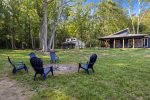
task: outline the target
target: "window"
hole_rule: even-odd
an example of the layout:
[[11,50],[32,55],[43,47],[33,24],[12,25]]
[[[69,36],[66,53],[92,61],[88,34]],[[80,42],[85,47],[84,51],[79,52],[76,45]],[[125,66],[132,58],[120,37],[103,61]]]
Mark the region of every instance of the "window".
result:
[[120,48],[121,47],[120,40],[115,40],[115,46],[116,48]]
[[70,40],[71,39],[66,39],[66,42],[69,42]]
[[142,48],[143,47],[143,43],[142,39],[136,39],[134,40],[135,44],[134,42],[136,48]]
[[76,41],[76,39],[74,38],[72,38],[71,41]]
[[145,47],[148,47],[148,38],[145,38]]

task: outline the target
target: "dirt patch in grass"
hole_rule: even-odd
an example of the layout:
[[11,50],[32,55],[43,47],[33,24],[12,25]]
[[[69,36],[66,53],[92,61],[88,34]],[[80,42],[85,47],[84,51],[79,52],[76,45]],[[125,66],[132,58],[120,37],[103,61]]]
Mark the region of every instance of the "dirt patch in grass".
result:
[[34,94],[35,93],[28,88],[29,87],[23,86],[21,84],[14,80],[9,79],[8,76],[9,75],[3,75],[0,79],[0,100],[27,100],[31,99],[31,98]]
[[[53,64],[54,75],[55,73],[56,75],[59,74],[69,74],[78,72],[78,64]],[[48,64],[44,65],[44,67],[52,66],[50,65],[52,64]]]
[[150,55],[146,55],[143,57],[147,58],[150,58]]

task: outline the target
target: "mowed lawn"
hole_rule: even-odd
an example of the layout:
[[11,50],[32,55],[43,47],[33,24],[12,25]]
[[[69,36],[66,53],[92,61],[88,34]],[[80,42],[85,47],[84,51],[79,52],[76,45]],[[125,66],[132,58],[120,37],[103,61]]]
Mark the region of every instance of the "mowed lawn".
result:
[[[60,50],[56,50],[56,54],[61,58],[59,63],[68,64],[75,64],[81,62],[86,62],[92,53],[97,53],[98,57],[96,64],[94,65],[95,73],[90,72],[88,76],[83,70],[79,73],[68,74],[64,75],[57,75],[51,76],[50,74],[44,82],[40,75],[38,76],[36,81],[33,81],[34,72],[30,64],[29,59],[29,54],[32,50],[0,50],[0,73],[7,73],[12,79],[16,80],[25,85],[29,85],[32,91],[34,91],[38,94],[31,99],[38,100],[94,100],[101,100],[105,99],[110,100],[116,100],[120,99],[125,100],[146,100],[150,99],[150,49],[111,49],[105,50],[88,49],[84,50],[65,50],[67,51]],[[11,71],[12,67],[9,64],[7,60],[7,56],[10,56],[11,59],[15,61],[20,61],[20,60],[24,61],[29,68],[29,74],[23,71],[19,72],[15,75],[12,75]],[[51,61],[48,55],[37,52],[39,51],[34,51],[38,57],[42,58],[45,64],[47,64]]]

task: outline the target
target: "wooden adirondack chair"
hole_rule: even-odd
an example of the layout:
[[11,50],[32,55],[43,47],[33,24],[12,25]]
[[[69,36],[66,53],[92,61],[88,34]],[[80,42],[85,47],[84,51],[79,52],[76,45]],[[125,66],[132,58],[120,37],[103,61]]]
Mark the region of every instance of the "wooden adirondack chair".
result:
[[31,52],[29,55],[31,60],[32,57],[36,57],[36,56],[34,52]]
[[43,62],[40,58],[34,57],[33,56],[30,60],[30,62],[35,72],[34,79],[35,81],[36,79],[36,75],[39,74],[42,76],[43,76],[44,80],[45,80],[49,72],[51,72],[53,76],[53,66],[47,67],[48,68],[43,68]]
[[15,72],[22,70],[23,69],[28,72],[28,69],[26,65],[22,62],[12,62],[9,57],[8,55],[8,61],[13,67],[12,73],[15,74],[17,73]]
[[92,54],[88,62],[86,63],[79,63],[78,73],[81,67],[83,69],[89,74],[89,69],[92,69],[94,73],[93,65],[95,64],[95,63],[97,59],[97,55],[96,54]]
[[57,55],[56,57],[55,51],[50,51],[50,56],[51,60],[50,58],[51,62],[51,63],[55,63],[59,61],[59,57]]

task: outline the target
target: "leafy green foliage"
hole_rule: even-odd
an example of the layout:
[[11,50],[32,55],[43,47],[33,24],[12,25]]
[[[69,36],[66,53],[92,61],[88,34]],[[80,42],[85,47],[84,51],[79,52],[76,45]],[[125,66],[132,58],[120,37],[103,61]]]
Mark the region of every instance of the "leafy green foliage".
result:
[[[93,47],[98,46],[98,42],[97,37],[102,37],[100,36],[108,35],[128,27],[132,29],[132,24],[128,15],[126,12],[127,9],[123,8],[122,4],[125,0],[102,0],[96,4],[94,3],[87,3],[86,0],[53,0],[53,2],[49,3],[48,4],[48,37],[47,35],[48,41],[48,43],[52,34],[53,30],[56,26],[55,45],[55,47],[60,48],[64,39],[70,37],[75,37],[85,42],[88,48],[89,47]],[[0,32],[1,30],[0,39],[0,48],[13,48],[11,49],[20,48],[39,48],[39,43],[42,41],[39,41],[40,37],[39,34],[42,17],[42,4],[43,0],[0,0]],[[140,32],[147,34],[149,29],[149,24],[145,21],[149,17],[143,17],[143,20],[140,26]],[[137,27],[137,18],[136,15],[133,19],[135,28]],[[147,16],[147,12],[143,12],[143,9],[142,12],[140,16],[144,14]],[[61,6],[57,6],[62,2],[65,3]],[[62,9],[61,15],[60,13],[60,9]],[[144,3],[146,2],[147,3],[149,1],[144,1]],[[128,2],[132,0],[130,0],[125,2]],[[137,0],[134,0],[133,3],[136,1]],[[132,11],[134,8],[133,6]],[[131,31],[132,34],[132,30]]]
[[142,21],[141,20],[142,26],[141,24],[142,28],[143,33],[148,34],[150,34],[150,18],[149,20],[150,16],[150,10],[146,12],[145,12],[143,16],[144,17]]
[[128,23],[127,18],[123,11],[123,8],[117,5],[116,3],[112,2],[101,2],[98,7],[98,9],[96,13],[96,16],[98,20],[95,22],[97,22],[97,26],[101,26],[96,30],[98,31],[102,34],[100,35],[108,35],[114,33],[115,33],[115,32],[128,27]]

